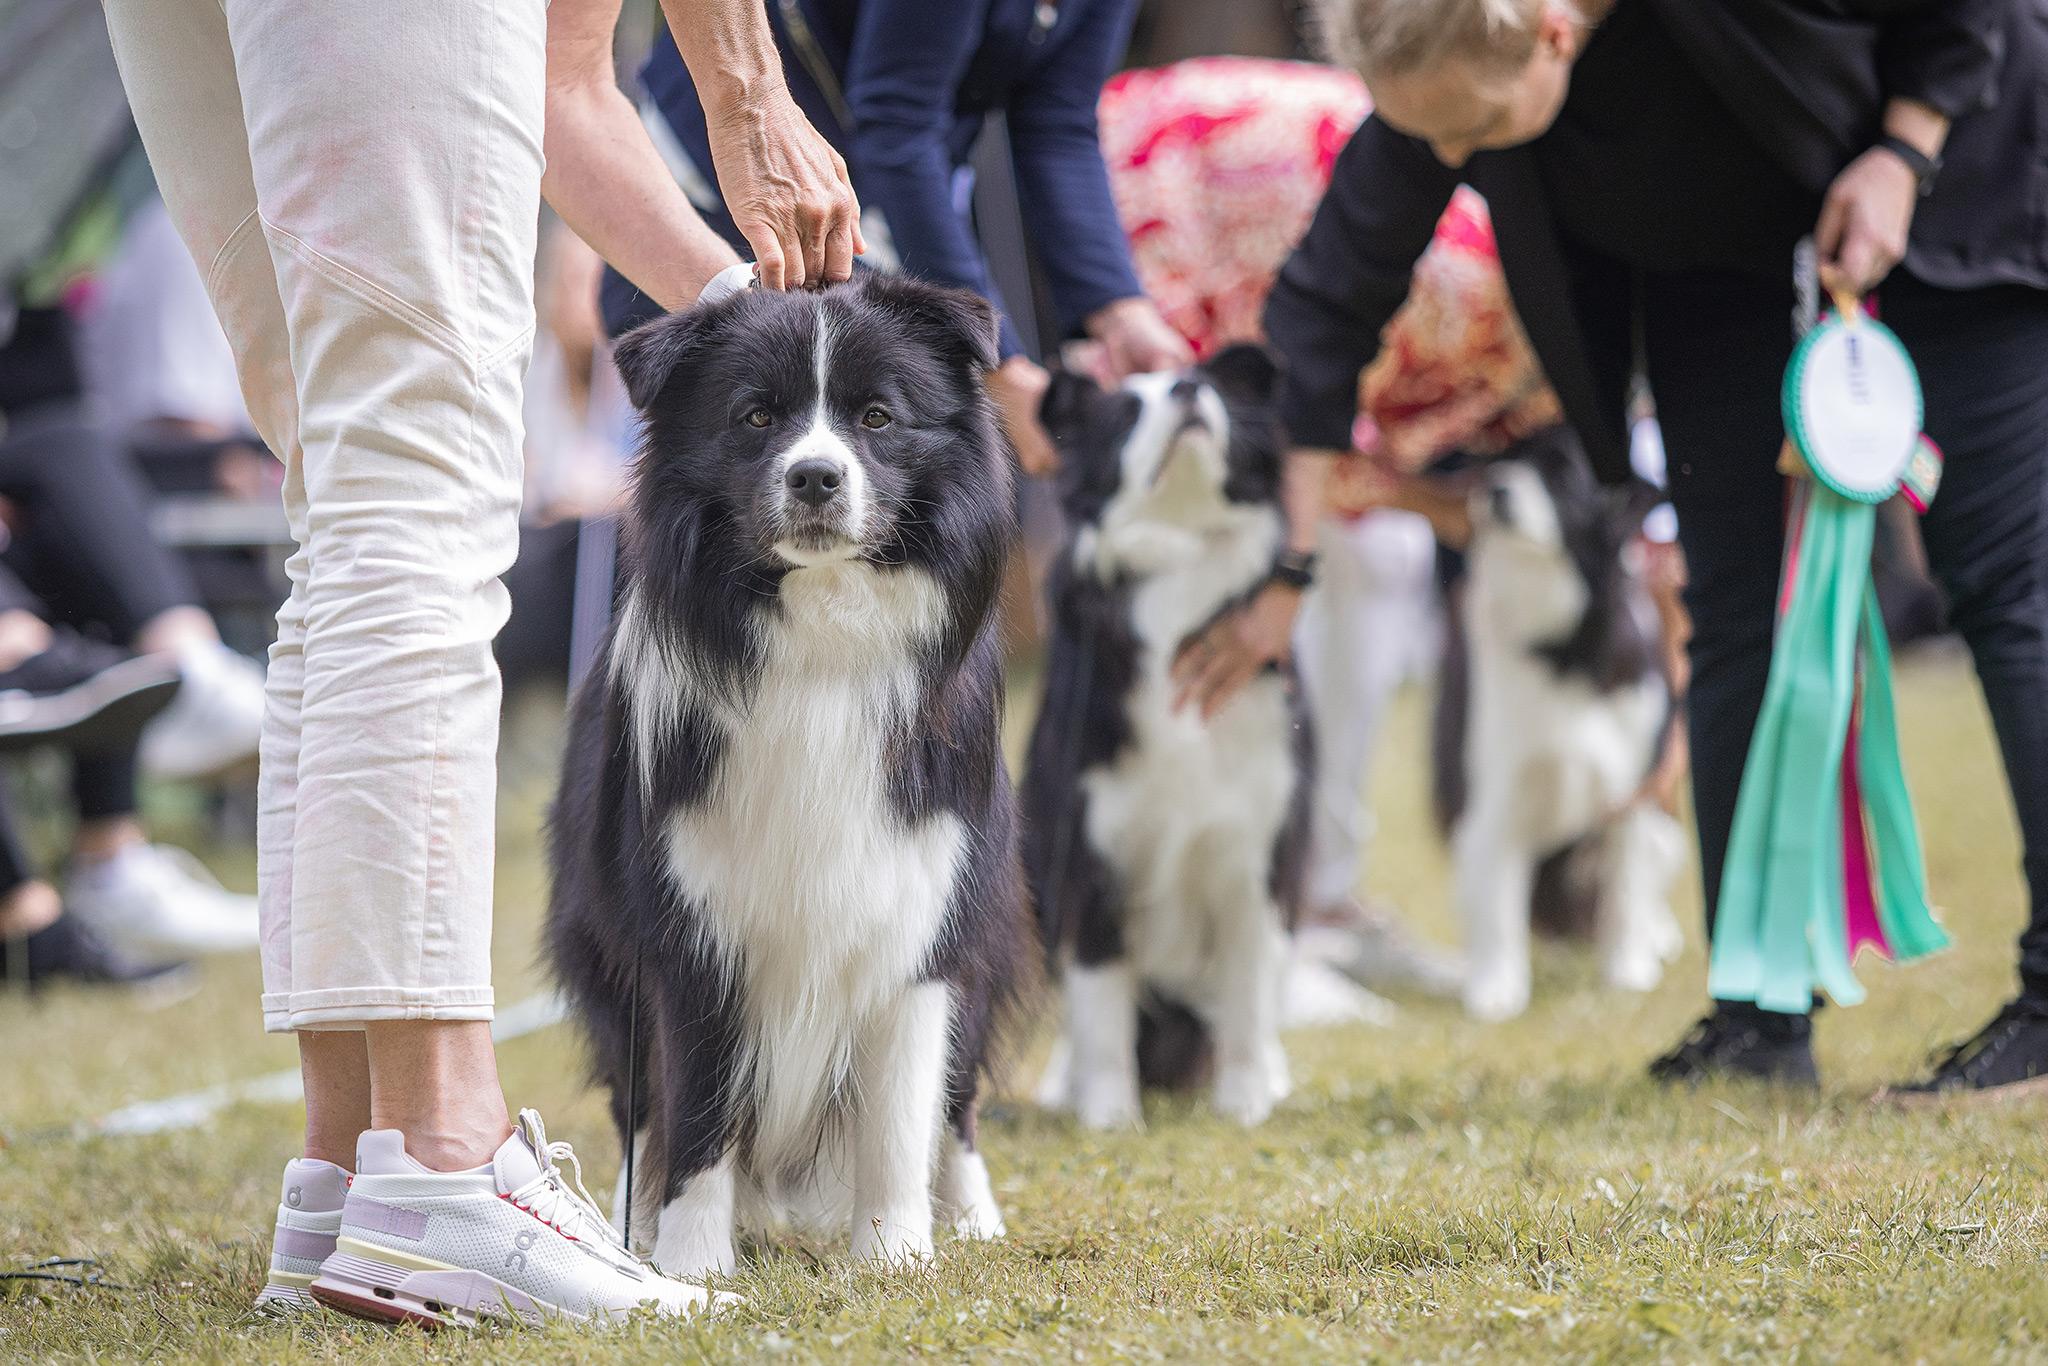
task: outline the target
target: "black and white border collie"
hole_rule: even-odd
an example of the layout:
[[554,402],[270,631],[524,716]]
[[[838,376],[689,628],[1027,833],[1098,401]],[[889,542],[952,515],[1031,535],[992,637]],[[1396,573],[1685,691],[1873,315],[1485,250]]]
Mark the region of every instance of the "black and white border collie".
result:
[[1446,678],[1463,675],[1462,715],[1452,715],[1438,761],[1461,762],[1463,783],[1438,782],[1458,794],[1450,805],[1457,899],[1468,947],[1464,1006],[1475,1017],[1497,1021],[1519,1015],[1530,1002],[1530,920],[1540,905],[1552,920],[1590,919],[1606,982],[1630,990],[1650,990],[1683,945],[1668,897],[1683,860],[1683,836],[1676,819],[1642,793],[1659,757],[1674,706],[1655,645],[1653,612],[1623,553],[1647,506],[1638,488],[1610,493],[1598,486],[1575,435],[1555,428],[1528,438],[1484,470],[1469,500],[1472,529],[1461,606],[1465,660],[1448,662]]
[[[993,607],[1014,521],[1008,456],[983,385],[998,335],[990,306],[969,294],[875,273],[820,294],[753,291],[650,323],[620,341],[616,361],[646,425],[630,508],[621,603],[602,660],[576,698],[553,834],[548,956],[590,1040],[623,1140],[637,1144],[633,1224],[667,1272],[688,1277],[735,1267],[735,1229],[851,1229],[854,1254],[897,1262],[932,1251],[934,1199],[963,1236],[996,1237],[1003,1225],[976,1142],[976,1098],[992,1039],[1033,960],[1011,794],[999,745],[1001,673]],[[628,1057],[639,1061],[634,1113],[627,1114]]]
[[1266,672],[1206,722],[1193,707],[1177,709],[1169,669],[1181,644],[1264,583],[1285,536],[1280,500],[1280,439],[1271,404],[1276,369],[1263,349],[1240,346],[1187,373],[1141,375],[1108,392],[1076,374],[1057,374],[1041,413],[1062,455],[1064,504],[1074,529],[1051,579],[1053,630],[1046,696],[1031,743],[1024,789],[1027,860],[1047,951],[1065,984],[1066,1034],[1042,1096],[1096,1129],[1138,1125],[1141,1083],[1188,1086],[1212,1073],[1215,1109],[1246,1125],[1263,1120],[1290,1086],[1279,1035],[1281,986],[1302,878],[1310,769],[1306,715],[1290,668]]

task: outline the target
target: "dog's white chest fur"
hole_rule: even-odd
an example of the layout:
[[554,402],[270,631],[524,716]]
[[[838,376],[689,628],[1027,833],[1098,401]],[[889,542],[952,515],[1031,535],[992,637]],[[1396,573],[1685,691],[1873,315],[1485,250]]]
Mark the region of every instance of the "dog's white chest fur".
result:
[[680,890],[701,908],[700,925],[738,984],[746,1029],[744,1069],[754,1088],[751,1172],[769,1187],[810,1163],[824,1107],[842,1097],[862,1031],[916,985],[948,907],[963,848],[963,826],[949,814],[911,825],[899,817],[887,787],[885,751],[903,731],[918,688],[915,651],[939,629],[942,590],[923,574],[846,565],[793,571],[781,584],[782,613],[764,628],[761,672],[743,708],[693,697],[715,720],[725,740],[708,797],[668,818],[668,871]]
[[[1132,625],[1144,648],[1140,675],[1125,704],[1133,740],[1112,764],[1084,774],[1091,841],[1111,858],[1125,887],[1125,946],[1139,974],[1200,1009],[1212,1005],[1219,955],[1229,952],[1231,937],[1217,921],[1265,912],[1271,859],[1296,781],[1290,710],[1283,679],[1263,674],[1207,722],[1193,705],[1176,710],[1170,670],[1178,646],[1220,610],[1262,579],[1281,540],[1278,514],[1261,507],[1233,509],[1203,534],[1195,535],[1140,582],[1132,598]],[[1145,550],[1165,551],[1154,539]]]
[[1627,687],[1603,694],[1585,678],[1560,675],[1549,662],[1533,654],[1527,641],[1528,621],[1569,613],[1530,599],[1532,594],[1562,595],[1561,585],[1483,552],[1474,555],[1468,603],[1472,674],[1472,722],[1466,758],[1473,791],[1509,804],[1510,836],[1532,853],[1541,853],[1584,835],[1616,814],[1648,777],[1669,704],[1662,679],[1651,673]]

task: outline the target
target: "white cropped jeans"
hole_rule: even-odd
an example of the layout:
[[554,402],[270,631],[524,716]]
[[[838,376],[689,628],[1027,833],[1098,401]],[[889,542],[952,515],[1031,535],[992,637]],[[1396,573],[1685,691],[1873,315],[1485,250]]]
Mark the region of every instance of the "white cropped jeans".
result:
[[516,557],[521,486],[521,383],[534,329],[533,275],[542,162],[545,0],[359,0],[320,6],[277,0],[106,0],[115,53],[161,190],[233,345],[249,412],[285,465],[284,500],[295,548],[269,668],[257,829],[266,1029],[353,1029],[375,1020],[491,1018],[490,943],[499,680],[490,646],[508,611],[500,576]]

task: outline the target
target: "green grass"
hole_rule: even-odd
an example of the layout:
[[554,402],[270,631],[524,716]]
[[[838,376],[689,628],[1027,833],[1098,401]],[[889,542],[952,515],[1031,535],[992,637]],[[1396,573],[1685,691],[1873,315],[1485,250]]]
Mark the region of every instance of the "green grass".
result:
[[[1295,1035],[1299,1093],[1261,1130],[1238,1132],[1188,1102],[1152,1103],[1144,1135],[1097,1137],[1008,1099],[984,1129],[1011,1236],[993,1246],[946,1244],[932,1269],[906,1277],[853,1267],[830,1245],[760,1249],[733,1283],[746,1309],[711,1327],[634,1325],[601,1335],[513,1330],[431,1337],[323,1316],[284,1327],[251,1319],[279,1168],[299,1117],[285,1106],[242,1106],[205,1129],[156,1137],[76,1140],[65,1129],[119,1104],[291,1065],[291,1045],[256,1033],[254,963],[211,964],[199,997],[147,1015],[85,994],[0,1003],[0,1269],[51,1255],[96,1255],[130,1291],[0,1288],[0,1355],[34,1359],[375,1360],[1110,1360],[1552,1359],[2048,1360],[2048,1106],[1936,1115],[1899,1115],[1865,1103],[1874,1086],[1917,1070],[1930,1047],[1975,1027],[2006,995],[2021,904],[2017,852],[1981,708],[1962,666],[1936,659],[1907,668],[1904,717],[1935,887],[1957,947],[1907,971],[1865,967],[1870,1003],[1825,1014],[1817,1034],[1826,1087],[1817,1097],[1735,1085],[1670,1095],[1639,1080],[1642,1062],[1676,1036],[1698,1007],[1703,969],[1697,948],[1651,998],[1604,993],[1581,954],[1542,952],[1535,1009],[1506,1027],[1475,1026],[1444,1005],[1408,1004],[1397,1026]],[[1376,785],[1383,824],[1371,883],[1445,937],[1445,863],[1422,818],[1420,700],[1406,701]],[[533,833],[548,759],[540,738],[509,754],[498,937],[501,1001],[534,990],[533,931],[544,882]],[[617,1156],[596,1098],[582,1087],[575,1040],[559,1028],[505,1046],[509,1092],[578,1142],[601,1189]],[[221,866],[247,886],[247,856]]]

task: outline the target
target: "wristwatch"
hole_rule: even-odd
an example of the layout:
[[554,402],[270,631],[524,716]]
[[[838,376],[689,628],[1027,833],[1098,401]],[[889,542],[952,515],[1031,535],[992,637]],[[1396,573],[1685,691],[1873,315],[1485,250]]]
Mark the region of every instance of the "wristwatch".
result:
[[1314,584],[1317,559],[1316,553],[1282,549],[1275,557],[1268,575],[1268,582],[1282,584],[1304,592]]
[[1919,194],[1924,197],[1931,193],[1942,164],[1939,155],[1930,156],[1900,137],[1886,133],[1878,139],[1875,146],[1889,151],[1905,163],[1916,179]]

